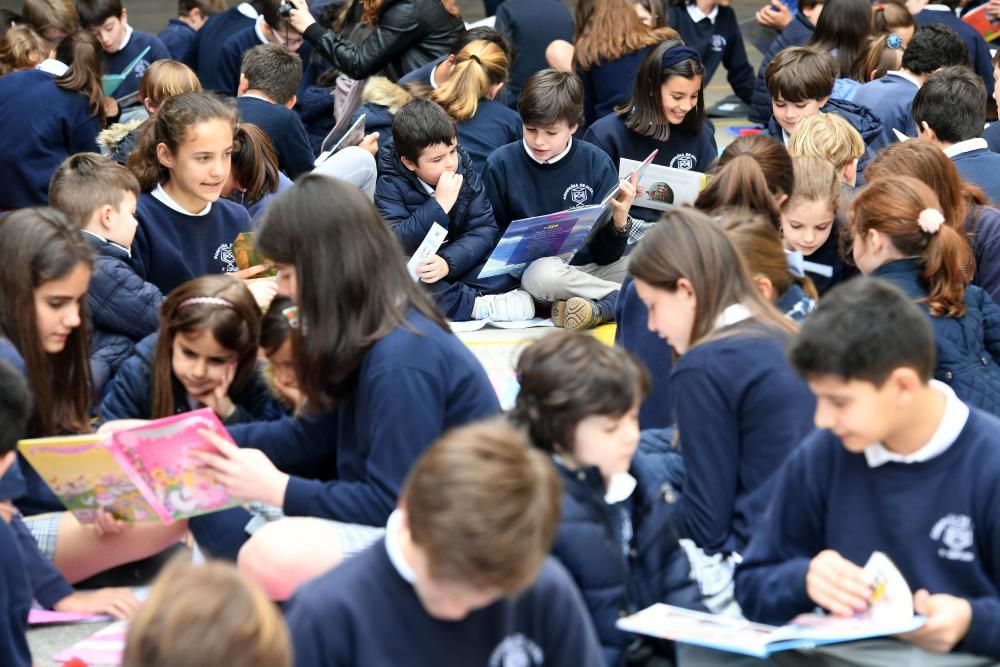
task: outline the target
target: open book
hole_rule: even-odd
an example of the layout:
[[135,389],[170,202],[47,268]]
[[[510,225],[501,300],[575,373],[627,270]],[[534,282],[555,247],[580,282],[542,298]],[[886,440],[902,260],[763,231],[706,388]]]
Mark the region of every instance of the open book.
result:
[[619,173],[622,178],[628,178],[633,171],[638,172],[640,176],[638,184],[641,194],[637,194],[633,206],[662,210],[666,210],[677,206],[694,204],[699,194],[706,186],[708,178],[704,173],[651,164],[644,168],[639,161],[620,158]]
[[[232,246],[232,250],[238,270],[244,270],[251,267],[270,263],[259,252],[256,247],[256,236],[254,232],[241,232],[234,240]],[[271,276],[272,277],[277,275],[277,268],[272,266],[268,271],[256,275],[255,277]]]
[[107,74],[102,77],[102,84],[104,95],[108,97],[114,96],[113,95],[147,54],[152,46],[148,46],[119,74]]
[[337,128],[332,129],[323,142],[321,146],[321,151],[314,163],[317,166],[323,163],[334,154],[347,147],[359,145],[364,138],[365,134],[365,114],[361,114],[358,118],[338,140],[335,139]]
[[975,9],[962,16],[962,20],[971,26],[982,35],[985,41],[990,42],[1000,36],[1000,19],[989,17],[986,12],[990,3],[984,3]]
[[188,456],[192,450],[217,451],[198,431],[209,430],[231,441],[227,431],[211,408],[202,409],[148,422],[140,426],[113,433],[21,440],[17,448],[68,509],[83,523],[94,523],[98,509],[103,509],[128,522],[159,522],[169,524],[176,520],[230,508],[238,504],[202,465]]
[[764,658],[778,651],[813,648],[821,645],[847,642],[914,631],[923,625],[926,618],[914,615],[910,590],[905,580],[888,557],[880,552],[874,552],[864,569],[864,576],[874,589],[869,610],[848,619],[818,614],[802,614],[787,625],[779,627],[753,623],[744,620],[698,612],[663,604],[656,604],[617,622],[617,627],[625,631],[691,644],[717,650]]

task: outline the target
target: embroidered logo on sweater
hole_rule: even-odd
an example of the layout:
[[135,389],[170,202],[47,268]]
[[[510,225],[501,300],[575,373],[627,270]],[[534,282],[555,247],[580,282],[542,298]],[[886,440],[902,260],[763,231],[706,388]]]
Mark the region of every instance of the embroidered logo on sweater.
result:
[[517,633],[504,638],[491,654],[488,663],[489,667],[541,667],[544,663],[544,652],[536,643],[521,633]]
[[940,541],[943,547],[938,550],[939,557],[955,561],[970,562],[974,560],[975,556],[970,550],[973,545],[974,539],[973,523],[967,515],[948,514],[936,522],[930,533],[930,537],[936,541]]
[[585,205],[593,196],[593,190],[589,185],[578,183],[569,186],[564,192],[563,196],[564,202],[570,202],[573,207],[579,207]]
[[724,36],[717,34],[713,34],[711,42],[711,47],[710,47],[713,52],[723,52],[726,46],[727,42],[726,38]]
[[141,79],[143,75],[148,68],[152,64],[148,61],[143,58],[136,66],[133,71],[133,75],[135,79]]
[[223,270],[227,272],[234,272],[238,270],[237,262],[232,249],[232,244],[227,244],[223,243],[218,247],[213,256],[217,260],[221,262],[225,265]]
[[672,158],[668,167],[685,170],[695,170],[697,163],[697,157],[690,153],[679,153]]

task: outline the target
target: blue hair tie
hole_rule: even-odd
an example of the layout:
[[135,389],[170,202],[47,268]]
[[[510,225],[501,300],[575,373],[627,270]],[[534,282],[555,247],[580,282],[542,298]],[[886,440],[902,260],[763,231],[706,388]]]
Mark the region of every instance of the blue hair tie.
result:
[[903,41],[901,37],[897,34],[891,34],[887,40],[887,44],[888,48],[896,50],[903,48]]
[[701,62],[700,53],[691,47],[679,45],[666,50],[661,59],[661,67],[665,69],[677,64],[686,60],[695,60],[700,66]]

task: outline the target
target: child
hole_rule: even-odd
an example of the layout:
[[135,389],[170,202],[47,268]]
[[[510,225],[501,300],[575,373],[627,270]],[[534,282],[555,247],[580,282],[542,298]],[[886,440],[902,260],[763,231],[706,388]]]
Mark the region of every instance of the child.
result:
[[918,137],[937,146],[954,162],[962,178],[981,187],[993,204],[1000,204],[1000,155],[990,152],[986,140],[982,138],[987,106],[986,91],[978,77],[966,67],[948,67],[928,79],[915,97],[913,103],[913,117],[918,129]]
[[[731,606],[731,570],[749,541],[770,500],[772,475],[809,429],[814,400],[786,362],[784,348],[798,328],[759,292],[743,260],[721,227],[705,215],[690,209],[669,210],[637,246],[630,266],[637,294],[649,311],[648,326],[671,346],[676,359],[669,383],[685,470],[683,493],[674,508],[675,518],[707,606],[715,613]],[[716,556],[713,567],[707,567],[708,557]]]
[[913,4],[918,10],[914,16],[919,26],[924,27],[931,24],[942,24],[951,28],[961,37],[967,48],[967,60],[963,64],[972,68],[981,79],[986,90],[992,90],[994,85],[993,71],[989,46],[977,30],[959,18],[956,13],[959,2],[955,0],[943,0],[933,3],[928,0],[913,0]]
[[[988,146],[992,152],[1000,152],[1000,122],[992,121],[988,125],[982,136],[988,141]],[[1000,82],[1000,54],[994,54],[993,61],[993,69],[995,81]],[[992,91],[988,91],[996,104],[1000,105],[997,99],[1000,98],[1000,83],[996,83]]]
[[[697,52],[676,40],[667,40],[651,49],[639,68],[631,97],[611,114],[602,118],[587,129],[584,139],[603,149],[617,166],[622,158],[642,161],[654,150],[658,151],[653,163],[669,167],[704,172],[712,165],[718,153],[714,132],[705,122],[703,92],[704,68]],[[636,209],[635,216],[654,221],[660,212],[649,209]]]
[[509,274],[480,280],[479,273],[497,241],[497,229],[488,198],[466,152],[458,147],[455,123],[441,107],[431,101],[417,99],[402,107],[393,119],[393,146],[388,146],[380,155],[380,175],[376,189],[376,204],[382,216],[393,230],[407,255],[413,255],[436,221],[447,226],[448,238],[436,254],[422,262],[415,270],[419,280],[426,285],[444,315],[453,320],[492,319],[500,321],[528,320],[534,317],[534,303],[529,293],[519,290],[510,291],[517,283]]
[[167,26],[159,33],[158,37],[168,50],[171,59],[180,62],[185,62],[198,31],[207,21],[211,16],[226,10],[225,0],[178,0],[178,17],[170,19]]
[[142,280],[130,266],[131,248],[137,224],[134,216],[139,187],[138,182],[128,170],[98,155],[83,153],[68,158],[53,176],[49,189],[49,196],[52,206],[63,213],[71,223],[81,228],[94,251],[94,270],[87,294],[93,325],[90,350],[90,361],[92,378],[97,395],[101,395],[104,387],[134,350],[136,343],[156,330],[159,325],[158,313],[163,296],[155,286]]
[[[384,537],[362,553],[302,587],[292,601],[287,616],[298,667],[326,665],[452,664],[473,665],[535,665],[585,667],[602,665],[600,649],[579,596],[565,570],[547,556],[558,525],[560,495],[558,475],[542,453],[531,449],[523,433],[501,422],[486,422],[455,429],[441,437],[415,464],[401,492],[398,508],[389,518]],[[386,642],[386,631],[397,638]]]
[[830,55],[836,63],[837,73],[831,96],[841,100],[851,100],[853,96],[867,72],[858,72],[858,64],[864,57],[867,45],[872,33],[872,4],[867,0],[839,0],[826,4],[817,22],[815,31],[806,46]]
[[[241,205],[219,198],[229,176],[237,116],[235,109],[216,97],[203,93],[188,93],[168,99],[140,138],[139,144],[129,157],[128,167],[137,176],[142,190],[137,207],[138,226],[133,249],[133,263],[140,277],[154,284],[164,293],[193,278],[210,273],[235,272],[237,267],[230,247],[238,234],[250,230],[250,216]],[[250,277],[244,271],[239,277]]]
[[150,64],[158,60],[170,58],[170,54],[164,44],[156,36],[143,32],[134,30],[128,23],[127,10],[123,6],[121,0],[77,0],[77,7],[80,17],[81,26],[90,32],[98,39],[105,54],[104,61],[104,74],[120,74],[148,48],[148,50],[132,71],[114,92],[114,97],[119,99],[136,92],[143,74]]
[[[1000,482],[1000,469],[995,453],[1000,420],[963,404],[946,384],[932,380],[935,345],[932,329],[920,308],[896,288],[877,279],[856,279],[833,290],[810,316],[790,352],[791,361],[817,396],[816,429],[795,451],[776,476],[771,511],[759,525],[736,575],[736,592],[748,619],[779,625],[819,606],[841,617],[868,609],[871,588],[861,576],[861,567],[875,550],[887,553],[914,592],[914,612],[928,617],[924,627],[903,637],[842,645],[803,655],[800,660],[823,660],[832,664],[994,664],[1000,653],[995,631],[999,606],[994,574],[998,566],[994,494]],[[970,656],[935,656],[928,654],[955,651],[993,658],[976,661]]]
[[45,60],[39,68],[12,72],[0,78],[0,151],[5,157],[0,163],[0,209],[13,209],[47,204],[48,180],[58,166],[70,155],[79,152],[98,152],[96,137],[105,119],[100,73],[101,52],[97,41],[88,33],[79,31],[63,39],[56,52],[56,60]]
[[47,40],[55,47],[67,36],[80,28],[79,17],[74,3],[70,0],[25,0],[22,7],[21,14],[24,19]]
[[0,38],[0,76],[19,70],[32,69],[48,59],[52,49],[51,44],[32,28],[24,25],[15,25],[6,30]]
[[572,138],[582,118],[583,89],[579,76],[548,68],[533,76],[522,92],[519,103],[525,139],[499,148],[489,156],[484,174],[484,181],[501,234],[512,221],[596,203],[621,182],[621,191],[613,202],[613,218],[569,263],[558,257],[541,258],[529,265],[521,278],[523,288],[539,301],[553,302],[553,323],[570,329],[587,328],[612,319],[620,285],[627,269],[628,258],[622,257],[632,225],[628,213],[635,195],[635,183],[618,180],[616,167],[604,152],[592,145]]
[[241,123],[236,131],[229,178],[222,191],[222,197],[238,203],[245,207],[253,220],[258,221],[266,210],[269,202],[277,194],[291,187],[293,183],[279,169],[277,156],[269,138],[261,128],[249,123]]
[[550,455],[563,483],[563,511],[552,553],[564,565],[582,593],[602,645],[607,665],[636,664],[640,654],[671,655],[663,644],[643,641],[614,627],[620,614],[633,613],[658,601],[697,607],[698,593],[689,580],[687,559],[679,549],[671,514],[676,497],[672,487],[682,479],[678,454],[636,451],[639,444],[638,408],[650,384],[647,372],[628,352],[605,345],[581,331],[549,335],[527,348],[516,363],[520,389],[510,420],[526,429],[533,445]]
[[[302,63],[308,63],[312,52],[311,46],[304,44],[302,34],[293,28],[287,16],[279,12],[279,8],[284,0],[263,0],[260,14],[253,25],[243,29],[225,40],[215,66],[216,87],[212,89],[225,95],[236,95],[238,90],[243,56],[249,49],[261,44],[272,44],[285,46],[291,53],[298,53]],[[302,83],[302,72],[293,83],[297,91]]]
[[550,43],[557,40],[572,41],[574,32],[573,16],[563,2],[524,0],[503,0],[496,9],[495,28],[511,40],[516,57],[508,57],[511,67],[510,78],[505,88],[504,99],[510,108],[516,109],[521,91],[530,77],[548,66],[545,57],[545,50]]
[[906,5],[892,0],[888,2],[877,2],[872,5],[872,36],[897,35],[900,39],[902,49],[908,48],[917,30],[916,21]]
[[889,145],[898,141],[893,130],[897,130],[910,137],[915,137],[918,131],[911,112],[913,100],[925,80],[940,68],[965,64],[967,57],[964,45],[958,35],[945,25],[931,24],[918,31],[903,52],[902,63],[899,71],[889,71],[881,78],[862,85],[855,94],[853,101],[857,104],[867,107],[883,122],[883,144]]
[[[292,667],[292,653],[287,629],[279,611],[255,584],[242,578],[231,566],[217,562],[195,565],[174,561],[161,572],[150,591],[143,608],[129,624],[122,663],[123,667],[211,667],[222,664],[245,665],[266,665],[270,667]],[[211,633],[211,642],[204,641],[206,631]]]
[[264,4],[263,0],[252,0],[236,4],[223,12],[212,16],[196,34],[188,54],[186,62],[198,75],[205,90],[219,90],[217,66],[220,58],[223,46],[228,39],[248,27],[254,27]]
[[267,134],[278,157],[280,170],[293,180],[302,174],[312,170],[315,159],[301,118],[292,110],[296,102],[296,90],[302,75],[302,62],[299,57],[284,46],[275,44],[261,44],[244,52],[237,93],[240,121],[250,123],[260,128]]
[[260,318],[260,311],[252,295],[243,283],[230,276],[218,275],[198,278],[182,285],[171,292],[162,303],[160,332],[143,339],[112,382],[101,404],[101,418],[105,421],[120,419],[157,419],[201,407],[211,407],[225,424],[274,419],[281,416],[257,372],[257,341]]
[[973,259],[968,243],[953,227],[946,224],[937,198],[927,185],[907,175],[875,180],[859,193],[851,205],[851,230],[854,260],[863,273],[880,277],[892,282],[925,307],[932,320],[937,350],[934,376],[952,386],[959,399],[980,409],[1000,416],[1000,309],[985,291],[969,284],[971,276],[967,270]]
[[280,404],[291,413],[299,414],[305,402],[299,385],[295,368],[295,360],[291,337],[293,330],[288,318],[294,303],[287,297],[279,296],[273,300],[261,320],[259,348],[268,362],[262,372],[271,385],[272,392]]
[[788,153],[794,158],[801,157],[813,157],[825,160],[834,165],[841,184],[841,194],[845,199],[852,194],[857,181],[859,159],[865,154],[865,146],[863,138],[853,126],[842,117],[836,114],[815,114],[801,119],[797,124],[787,144]]
[[900,69],[904,48],[902,38],[894,34],[885,34],[877,36],[871,36],[866,40],[866,44],[863,52],[859,57],[855,72],[856,79],[862,84],[855,88],[851,99],[856,100],[856,96],[859,90],[866,84],[884,77],[889,71],[896,71]]

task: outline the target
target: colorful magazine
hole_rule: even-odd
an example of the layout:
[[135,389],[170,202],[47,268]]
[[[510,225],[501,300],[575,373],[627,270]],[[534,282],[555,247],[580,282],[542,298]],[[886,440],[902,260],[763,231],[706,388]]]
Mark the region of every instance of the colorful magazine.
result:
[[68,509],[83,523],[94,523],[98,509],[103,509],[130,523],[159,521],[167,525],[177,520],[230,508],[239,505],[202,465],[188,456],[190,451],[216,451],[215,447],[200,434],[200,430],[209,430],[231,442],[228,433],[211,408],[202,409],[153,421],[111,434],[44,438],[19,441],[18,449]]
[[[659,210],[666,210],[677,206],[694,204],[699,194],[707,184],[708,178],[704,173],[688,170],[678,169],[660,165],[650,165],[645,169],[641,170],[638,184],[640,193],[636,196],[633,206]],[[622,177],[640,169],[641,165],[637,160],[620,159],[619,173]]]
[[987,11],[989,3],[984,4],[962,16],[962,20],[971,26],[982,35],[985,41],[990,42],[1000,36],[1000,18],[993,18],[987,15]]

